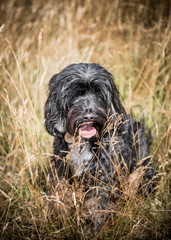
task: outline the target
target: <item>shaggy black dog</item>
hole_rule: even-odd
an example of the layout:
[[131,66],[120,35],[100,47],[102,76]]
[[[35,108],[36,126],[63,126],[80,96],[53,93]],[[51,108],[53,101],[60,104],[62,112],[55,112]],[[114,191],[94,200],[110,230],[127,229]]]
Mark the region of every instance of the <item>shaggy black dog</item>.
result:
[[104,216],[98,214],[98,210],[102,209],[104,210],[108,209],[110,205],[124,193],[129,195],[136,191],[147,195],[154,188],[152,180],[154,173],[154,169],[149,157],[149,141],[145,134],[144,127],[141,123],[133,120],[126,113],[119,99],[119,93],[114,83],[113,77],[106,69],[95,63],[82,63],[70,65],[57,74],[52,77],[49,84],[49,95],[45,107],[46,130],[55,137],[54,146],[54,157],[52,158],[53,166],[50,175],[50,182],[53,187],[67,178],[71,185],[76,179],[87,193],[86,197],[87,205],[92,210],[89,217],[92,221],[96,218],[96,226],[100,225]]

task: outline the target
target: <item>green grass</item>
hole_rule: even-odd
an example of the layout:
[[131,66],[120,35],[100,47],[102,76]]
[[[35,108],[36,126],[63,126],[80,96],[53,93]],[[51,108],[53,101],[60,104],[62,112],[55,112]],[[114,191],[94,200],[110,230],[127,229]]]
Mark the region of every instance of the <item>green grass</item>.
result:
[[171,72],[171,34],[169,1],[127,1],[123,0],[117,1],[90,1],[86,0],[64,1],[53,0],[31,1],[1,1],[0,8],[1,12],[0,27],[0,177],[0,235],[3,240],[12,239],[92,239],[79,219],[80,209],[75,213],[68,215],[62,219],[49,219],[41,212],[46,212],[43,200],[48,199],[45,192],[46,178],[50,169],[50,155],[53,151],[52,146],[53,139],[45,132],[43,110],[47,95],[47,84],[52,75],[58,72],[71,63],[88,62],[96,62],[107,68],[114,76],[121,95],[122,102],[128,113],[132,109],[135,115],[144,117],[147,125],[151,130],[154,137],[150,152],[157,172],[161,177],[158,190],[154,197],[145,199],[140,196],[128,201],[124,204],[120,202],[117,207],[117,214],[113,216],[113,224],[111,228],[107,227],[99,232],[99,239],[169,239],[170,209],[170,160],[171,152],[170,148],[171,82],[170,78]]

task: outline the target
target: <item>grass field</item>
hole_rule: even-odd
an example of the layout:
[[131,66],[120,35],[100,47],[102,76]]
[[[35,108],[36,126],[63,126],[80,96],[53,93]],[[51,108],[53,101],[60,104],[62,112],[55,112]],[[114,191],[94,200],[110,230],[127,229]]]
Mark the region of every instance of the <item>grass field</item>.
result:
[[[170,198],[170,164],[171,150],[170,146],[171,114],[171,21],[170,11],[171,5],[169,0],[153,0],[149,1],[103,0],[96,1],[86,0],[48,0],[35,1],[19,0],[7,0],[0,3],[0,115],[0,239],[97,239],[159,239],[164,240],[169,239],[171,217]],[[47,84],[52,75],[70,64],[81,62],[96,62],[107,68],[114,75],[116,84],[120,91],[122,103],[129,113],[132,109],[135,114],[145,118],[146,124],[151,130],[153,137],[150,153],[160,179],[156,195],[145,199],[140,196],[128,201],[117,213],[110,228],[103,229],[96,237],[90,236],[81,226],[81,221],[78,217],[79,213],[67,217],[62,222],[57,219],[49,219],[42,213],[44,205],[42,199],[46,199],[45,187],[47,175],[50,169],[49,165],[53,139],[46,132],[44,126],[44,106],[47,95]]]

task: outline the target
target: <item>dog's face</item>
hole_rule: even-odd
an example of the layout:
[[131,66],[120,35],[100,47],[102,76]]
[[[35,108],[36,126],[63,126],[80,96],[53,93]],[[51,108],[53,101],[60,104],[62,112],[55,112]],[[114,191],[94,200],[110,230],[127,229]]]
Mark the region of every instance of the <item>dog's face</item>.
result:
[[70,135],[79,134],[81,137],[89,139],[95,136],[99,135],[107,119],[108,114],[118,113],[124,115],[125,111],[119,100],[119,93],[114,83],[112,75],[104,68],[94,63],[89,64],[83,63],[78,64],[72,64],[67,67],[58,74],[52,77],[49,84],[49,95],[45,107],[46,130],[53,135],[59,134],[64,135],[67,131]]

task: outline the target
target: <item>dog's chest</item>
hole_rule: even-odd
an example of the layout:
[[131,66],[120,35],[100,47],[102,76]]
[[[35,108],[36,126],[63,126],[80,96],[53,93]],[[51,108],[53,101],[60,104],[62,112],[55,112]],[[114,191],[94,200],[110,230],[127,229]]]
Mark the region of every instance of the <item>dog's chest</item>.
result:
[[94,153],[92,151],[90,144],[85,142],[86,143],[74,145],[72,144],[69,145],[70,152],[69,156],[74,174],[75,176],[79,176],[81,175],[88,170],[91,164],[91,160],[93,159]]

